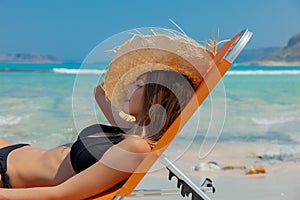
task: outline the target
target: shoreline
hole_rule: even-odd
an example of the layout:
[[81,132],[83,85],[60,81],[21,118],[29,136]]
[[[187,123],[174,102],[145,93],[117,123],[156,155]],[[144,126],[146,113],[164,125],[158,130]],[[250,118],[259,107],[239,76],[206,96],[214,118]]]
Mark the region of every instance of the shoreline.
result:
[[[290,66],[296,67],[300,67],[300,61],[291,62],[279,61],[245,61],[247,62],[242,62],[234,63],[235,66],[252,66],[250,65],[265,67],[286,67]],[[2,64],[3,65],[29,65],[54,65],[54,66],[58,65],[62,66],[67,65],[79,65],[79,66],[83,64],[82,62],[41,62],[33,62],[35,63],[27,62],[0,62],[0,68]],[[104,62],[101,64],[106,64],[106,62]],[[93,65],[93,64],[94,63],[90,64]]]

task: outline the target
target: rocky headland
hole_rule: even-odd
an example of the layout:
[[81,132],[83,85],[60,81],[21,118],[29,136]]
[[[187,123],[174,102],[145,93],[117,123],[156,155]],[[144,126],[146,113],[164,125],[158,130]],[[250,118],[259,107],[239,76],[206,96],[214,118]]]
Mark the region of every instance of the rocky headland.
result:
[[55,55],[43,54],[25,53],[8,53],[6,54],[0,54],[0,63],[13,63],[32,64],[49,64],[53,63],[58,64],[62,62],[60,57]]
[[274,66],[300,66],[300,32],[289,39],[287,44],[286,46],[281,48],[275,49],[270,53],[258,58],[244,62],[240,63],[246,65],[253,65]]

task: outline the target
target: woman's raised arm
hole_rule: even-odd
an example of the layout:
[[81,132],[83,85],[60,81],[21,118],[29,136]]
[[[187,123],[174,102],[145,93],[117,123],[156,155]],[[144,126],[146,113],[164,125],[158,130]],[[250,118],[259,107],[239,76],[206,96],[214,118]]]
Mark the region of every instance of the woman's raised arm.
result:
[[130,128],[134,125],[133,124],[132,122],[128,122],[119,117],[119,113],[111,104],[108,99],[105,98],[105,93],[102,86],[104,84],[102,83],[101,83],[95,87],[94,92],[94,96],[97,103],[100,108],[110,124],[114,126],[117,126],[125,128]]

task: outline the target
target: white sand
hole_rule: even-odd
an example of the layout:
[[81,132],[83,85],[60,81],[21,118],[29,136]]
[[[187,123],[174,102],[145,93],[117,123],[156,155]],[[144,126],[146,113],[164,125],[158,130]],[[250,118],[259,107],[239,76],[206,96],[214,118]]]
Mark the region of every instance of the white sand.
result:
[[[248,169],[251,165],[261,165],[267,170],[267,174],[250,175],[246,175],[246,170],[224,170],[202,171],[194,171],[193,168],[199,161],[198,156],[198,152],[192,148],[184,153],[180,159],[173,163],[179,168],[199,186],[206,177],[212,178],[217,193],[207,195],[213,200],[233,200],[237,199],[250,200],[256,199],[269,200],[296,200],[300,199],[300,162],[265,161],[261,161],[255,157],[256,153],[273,148],[274,148],[274,145],[248,144],[223,144],[218,144],[216,148],[203,160],[200,162],[216,161],[221,166],[244,166]],[[137,188],[176,188],[176,181],[173,177],[171,183],[168,179],[168,174],[167,170],[163,169],[159,171],[153,171],[153,169],[158,169],[161,165],[156,164],[151,171],[143,180]],[[146,200],[153,199],[163,199],[167,200],[176,199],[192,199],[190,198],[184,198],[179,195],[175,196],[149,197],[131,197],[126,199],[142,199]],[[171,157],[177,154],[175,149],[166,154]]]

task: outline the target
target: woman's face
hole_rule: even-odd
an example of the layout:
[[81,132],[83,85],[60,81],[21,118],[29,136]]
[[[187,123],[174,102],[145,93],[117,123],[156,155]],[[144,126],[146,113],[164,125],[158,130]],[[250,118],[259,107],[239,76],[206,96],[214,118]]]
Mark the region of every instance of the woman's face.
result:
[[139,76],[136,81],[126,86],[127,96],[124,101],[123,108],[123,110],[124,112],[129,114],[135,116],[137,120],[139,120],[141,116],[144,105],[144,90],[147,76],[146,77],[146,74]]

